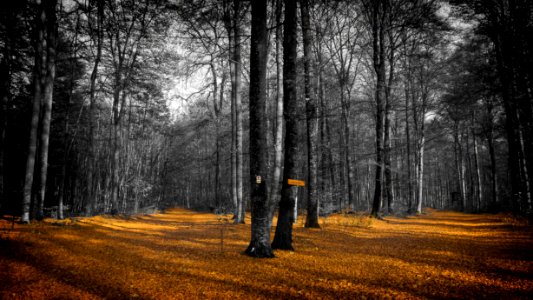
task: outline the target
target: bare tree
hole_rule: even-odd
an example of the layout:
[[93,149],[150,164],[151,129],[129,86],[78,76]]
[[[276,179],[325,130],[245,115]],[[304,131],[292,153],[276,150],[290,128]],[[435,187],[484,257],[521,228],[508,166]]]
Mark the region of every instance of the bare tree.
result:
[[302,23],[304,58],[305,94],[307,129],[307,148],[308,152],[307,157],[308,166],[307,213],[305,227],[319,228],[318,217],[319,211],[317,180],[318,172],[318,154],[317,150],[318,134],[318,118],[315,91],[315,85],[314,74],[312,74],[314,61],[312,58],[312,48],[313,40],[310,21],[309,4],[309,0],[301,0],[300,4]]
[[293,249],[292,242],[292,226],[294,222],[294,213],[296,197],[296,189],[288,184],[288,179],[294,179],[298,177],[297,159],[298,157],[298,146],[297,142],[299,136],[297,120],[298,116],[297,105],[296,67],[297,49],[297,1],[285,0],[285,7],[284,36],[283,45],[284,51],[283,80],[284,112],[286,128],[285,143],[285,155],[281,196],[279,207],[278,220],[274,239],[271,246],[275,249],[280,249],[289,250]]
[[249,148],[250,158],[251,204],[252,211],[251,238],[250,243],[245,252],[247,255],[255,257],[273,257],[272,248],[270,244],[270,205],[266,191],[266,186],[268,178],[266,134],[266,119],[265,115],[266,99],[266,80],[267,46],[268,41],[267,30],[267,0],[253,0],[251,4],[252,17],[250,67],[250,102],[249,106],[250,114],[250,144]]
[[37,148],[38,128],[39,124],[42,98],[44,93],[43,88],[46,77],[47,66],[46,61],[47,57],[46,52],[46,41],[47,7],[50,1],[45,0],[41,1],[37,0],[38,10],[35,21],[35,60],[33,74],[33,96],[32,113],[30,131],[28,152],[26,162],[26,167],[23,194],[22,223],[30,223],[30,209],[32,197],[33,178]]
[[43,217],[44,202],[45,200],[48,165],[49,142],[50,134],[50,126],[52,110],[53,91],[55,75],[56,43],[57,35],[56,12],[57,0],[48,0],[45,7],[46,13],[46,66],[46,74],[43,87],[42,112],[41,126],[40,127],[41,133],[39,148],[40,146],[40,174],[39,197],[37,216],[39,218]]

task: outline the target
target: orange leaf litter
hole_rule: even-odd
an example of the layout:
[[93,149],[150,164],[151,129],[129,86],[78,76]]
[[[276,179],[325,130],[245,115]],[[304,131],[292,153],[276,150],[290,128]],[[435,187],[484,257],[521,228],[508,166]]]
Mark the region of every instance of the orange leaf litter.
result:
[[166,213],[126,218],[102,216],[63,221],[47,220],[29,225],[15,225],[13,231],[5,219],[0,225],[0,299],[208,299],[262,299],[289,299],[442,298],[529,298],[533,293],[533,236],[531,228],[509,224],[504,215],[471,215],[452,212],[429,211],[424,215],[402,219],[389,217],[384,220],[370,220],[365,217],[350,215],[337,215],[321,219],[322,229],[307,229],[302,226],[302,216],[295,225],[294,238],[295,252],[277,251],[275,259],[254,259],[241,254],[250,239],[250,225],[232,225],[228,215],[223,217],[180,209],[170,209]]

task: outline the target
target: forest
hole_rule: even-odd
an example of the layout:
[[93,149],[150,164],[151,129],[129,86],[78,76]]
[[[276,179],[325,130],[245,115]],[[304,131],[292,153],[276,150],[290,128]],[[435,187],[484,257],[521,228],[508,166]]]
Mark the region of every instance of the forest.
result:
[[[437,297],[472,298],[511,295],[524,299],[533,289],[531,254],[533,235],[533,2],[528,0],[114,0],[19,0],[0,3],[0,249],[0,276],[11,279],[0,284],[0,298],[55,298],[58,294],[23,294],[24,287],[15,288],[16,277],[35,282],[20,270],[25,255],[38,266],[46,258],[71,260],[72,265],[57,272],[84,272],[73,259],[82,252],[64,236],[94,241],[107,245],[123,262],[129,257],[119,245],[159,244],[154,235],[192,242],[196,239],[213,242],[202,246],[160,245],[159,251],[172,247],[199,254],[195,258],[173,257],[177,260],[210,261],[196,252],[222,252],[213,264],[256,264],[237,255],[290,260],[290,254],[303,255],[316,245],[316,257],[329,256],[336,246],[367,243],[389,255],[388,242],[372,244],[370,236],[405,230],[425,243],[445,248],[449,241],[426,235],[431,231],[451,232],[449,236],[483,237],[488,239],[456,247],[494,251],[494,259],[507,250],[510,258],[521,262],[520,269],[507,270],[503,265],[479,265],[470,281],[480,274],[504,274],[500,285],[475,283],[480,294],[464,294],[462,290],[439,295],[439,280],[428,284],[434,290],[422,291],[409,281],[409,289],[398,291],[361,289],[369,280],[330,291],[307,286],[309,294],[281,287],[283,298]],[[79,284],[61,288],[66,298],[174,298],[170,295],[126,290],[109,294],[86,290]],[[196,294],[181,294],[183,298],[276,297],[275,286],[260,292],[252,284],[228,294],[218,294],[222,286]],[[412,240],[395,235],[400,247],[411,247]],[[94,285],[103,284],[103,277],[93,276]],[[231,280],[237,287],[240,274],[234,273]],[[411,252],[394,257],[410,260]],[[372,267],[358,265],[357,274]],[[335,268],[340,258],[323,268]],[[427,261],[443,259],[428,255]]]

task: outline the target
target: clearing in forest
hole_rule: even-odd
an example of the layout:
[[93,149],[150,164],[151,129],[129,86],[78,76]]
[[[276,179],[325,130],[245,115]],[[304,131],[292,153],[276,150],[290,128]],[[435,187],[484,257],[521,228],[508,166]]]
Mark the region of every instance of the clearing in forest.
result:
[[172,208],[165,213],[127,218],[100,216],[56,223],[52,220],[22,226],[17,224],[12,231],[6,221],[0,225],[0,299],[101,299],[134,298],[149,299],[262,298],[353,299],[378,298],[527,298],[533,295],[533,233],[529,227],[515,225],[503,215],[472,215],[450,212],[431,211],[416,217],[373,220],[353,215],[335,215],[321,220],[322,229],[304,229],[300,218],[295,226],[294,238],[295,252],[277,251],[274,259],[254,259],[241,254],[248,244],[250,225],[232,225],[227,217]]

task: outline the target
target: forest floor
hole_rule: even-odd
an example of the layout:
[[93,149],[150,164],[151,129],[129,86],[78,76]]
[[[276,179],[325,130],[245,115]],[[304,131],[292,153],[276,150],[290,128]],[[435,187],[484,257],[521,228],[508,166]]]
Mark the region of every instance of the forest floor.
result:
[[126,218],[102,216],[61,221],[48,220],[13,227],[4,219],[0,225],[0,299],[120,299],[124,298],[157,299],[254,298],[360,299],[373,298],[527,298],[533,296],[533,232],[530,227],[518,224],[505,215],[476,215],[430,210],[420,216],[404,218],[388,217],[381,221],[357,215],[336,215],[321,219],[322,229],[305,229],[301,217],[295,225],[294,236],[295,251],[276,251],[276,259],[253,259],[242,254],[250,238],[250,225],[232,225],[229,217],[172,208],[165,213]]

